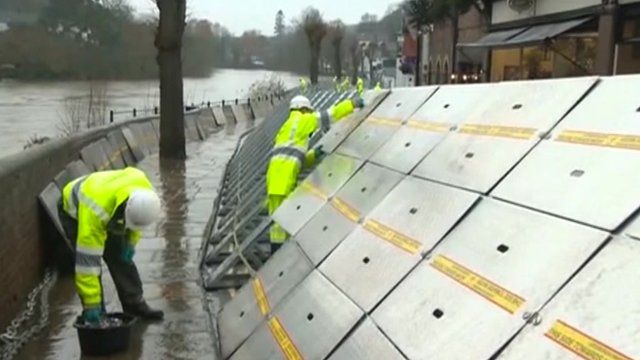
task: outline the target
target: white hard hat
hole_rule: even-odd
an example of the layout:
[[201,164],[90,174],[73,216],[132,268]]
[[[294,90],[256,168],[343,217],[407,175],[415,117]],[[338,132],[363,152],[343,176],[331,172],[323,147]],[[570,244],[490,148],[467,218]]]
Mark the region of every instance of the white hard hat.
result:
[[290,110],[299,110],[304,109],[313,110],[313,105],[312,107],[311,103],[307,97],[300,95],[298,95],[293,98],[290,103]]
[[161,202],[158,196],[154,191],[146,189],[132,191],[127,201],[125,212],[125,225],[128,229],[135,230],[141,230],[152,224],[159,218],[161,210]]

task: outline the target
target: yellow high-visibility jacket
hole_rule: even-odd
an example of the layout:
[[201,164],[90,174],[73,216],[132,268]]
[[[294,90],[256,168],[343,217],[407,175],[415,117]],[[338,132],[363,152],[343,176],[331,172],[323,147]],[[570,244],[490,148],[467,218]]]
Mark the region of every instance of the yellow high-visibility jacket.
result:
[[320,128],[324,131],[328,130],[332,122],[338,121],[351,114],[355,110],[352,100],[345,100],[326,111],[304,114],[299,111],[291,111],[289,117],[280,129],[276,136],[267,172],[267,194],[272,195],[288,195],[296,185],[298,175],[302,167],[312,165],[315,161],[315,150],[309,150],[309,141],[312,134]]
[[[83,305],[87,308],[100,306],[102,300],[102,290],[100,281],[101,267],[101,260],[107,238],[107,226],[120,206],[125,202],[134,190],[143,189],[153,189],[152,185],[144,173],[138,169],[130,167],[122,170],[118,170],[98,172],[76,179],[65,186],[63,190],[63,208],[67,214],[78,221],[75,268],[75,284]],[[141,232],[127,230],[129,241],[134,247],[141,238]]]

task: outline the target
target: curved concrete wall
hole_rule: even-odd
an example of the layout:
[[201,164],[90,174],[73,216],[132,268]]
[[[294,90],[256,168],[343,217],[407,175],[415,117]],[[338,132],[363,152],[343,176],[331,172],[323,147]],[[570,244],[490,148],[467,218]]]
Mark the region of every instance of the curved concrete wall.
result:
[[[3,191],[0,196],[0,281],[0,330],[5,327],[23,305],[28,293],[41,276],[45,266],[53,261],[53,243],[59,240],[59,236],[37,197],[46,189],[57,188],[67,180],[64,171],[70,163],[80,160],[91,170],[114,168],[130,165],[144,156],[158,150],[159,120],[156,116],[112,124],[63,139],[56,139],[18,154],[0,159],[0,187]],[[236,121],[230,108],[226,111],[207,108],[188,113],[184,116],[187,140],[202,140],[227,121]],[[258,108],[257,113],[263,114],[272,105],[267,101],[254,101],[251,106]],[[239,105],[247,115],[253,113],[248,105]],[[226,119],[217,119],[214,114],[226,114]],[[50,184],[55,178],[59,184]]]

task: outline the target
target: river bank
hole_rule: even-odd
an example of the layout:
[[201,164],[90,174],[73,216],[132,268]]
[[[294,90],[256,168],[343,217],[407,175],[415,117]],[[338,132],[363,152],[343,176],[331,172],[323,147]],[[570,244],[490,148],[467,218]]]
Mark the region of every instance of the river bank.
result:
[[[0,83],[0,158],[21,151],[24,145],[33,135],[55,137],[61,133],[61,121],[68,115],[64,105],[70,99],[87,97],[91,88],[91,83],[83,81],[47,82],[23,82],[3,79]],[[185,103],[196,103],[246,97],[250,85],[273,74],[281,78],[287,87],[295,86],[298,80],[297,76],[290,73],[261,70],[246,70],[225,69],[214,72],[209,78],[197,79],[184,79]],[[105,89],[106,108],[116,110],[130,110],[134,108],[148,108],[157,105],[159,94],[159,84],[157,80],[147,80],[143,81],[115,81],[103,82],[98,84]],[[122,116],[118,119],[123,119],[127,116]]]

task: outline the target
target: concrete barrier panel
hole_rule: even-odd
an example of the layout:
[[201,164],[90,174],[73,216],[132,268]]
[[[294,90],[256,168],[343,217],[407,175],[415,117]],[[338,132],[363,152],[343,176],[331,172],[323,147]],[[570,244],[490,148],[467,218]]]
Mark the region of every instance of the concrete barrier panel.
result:
[[117,148],[121,155],[125,166],[132,166],[136,164],[136,160],[134,155],[129,147],[121,129],[117,129],[110,132],[107,136],[108,141],[112,144],[113,147]]
[[224,126],[224,125],[228,125],[230,120],[228,119],[227,119],[226,115],[221,106],[217,106],[212,108],[212,111],[217,124]]
[[363,109],[355,112],[350,116],[336,123],[332,124],[330,129],[321,139],[317,144],[319,146],[321,145],[326,152],[333,152],[371,113],[384,99],[390,92],[387,91],[376,94],[372,94],[369,99],[365,99],[366,107]]
[[[231,359],[276,359],[283,356],[287,359],[324,359],[356,324],[363,314],[361,310],[354,304],[317,271],[313,271],[276,309],[273,317],[246,341]],[[270,332],[272,339],[265,337]]]
[[640,358],[640,345],[637,340],[640,329],[640,303],[635,300],[640,292],[640,282],[638,275],[640,268],[638,261],[640,254],[640,242],[626,238],[616,238],[609,244],[569,283],[565,289],[543,308],[538,317],[540,323],[535,327],[528,325],[522,333],[517,336],[499,359],[521,359],[524,353],[530,359],[541,358],[555,360],[571,358],[598,359],[618,359],[623,360]]
[[81,156],[85,163],[89,166],[92,171],[101,171],[109,169],[111,166],[108,156],[98,142],[96,141],[84,147],[80,152]]
[[338,148],[336,152],[358,158],[364,160],[368,160],[383,144],[389,140],[406,120],[436,91],[437,87],[429,87],[425,88],[401,89],[392,91],[370,116],[354,131],[350,135]]
[[450,131],[455,130],[457,125],[469,118],[488,97],[496,85],[486,84],[458,86],[457,85],[441,86],[410,118],[387,143],[386,143],[372,156],[371,161],[391,168],[404,173],[409,173],[437,145],[449,135]]
[[259,270],[258,274],[249,281],[235,296],[232,300],[225,304],[218,317],[218,326],[220,334],[221,351],[224,358],[232,354],[268,316],[271,312],[291,290],[303,280],[313,269],[312,265],[295,242],[288,242]]
[[408,177],[381,202],[363,224],[340,244],[319,268],[326,276],[361,307],[366,311],[371,311],[382,298],[421,260],[423,253],[432,249],[471,207],[477,199],[475,194]]
[[54,181],[60,190],[62,190],[66,184],[73,180],[85,175],[89,174],[91,171],[82,160],[77,160],[68,164],[65,169],[58,174],[55,178]]
[[603,78],[597,86],[554,130],[550,139],[537,146],[493,192],[494,196],[608,230],[614,230],[640,206],[640,189],[637,185],[640,181],[640,127],[638,120],[637,101],[634,94],[640,91],[640,75]]
[[349,337],[340,346],[328,359],[331,360],[368,360],[373,359],[396,360],[403,360],[405,359],[376,326],[371,319],[367,317]]
[[327,201],[332,196],[342,187],[361,166],[362,162],[358,160],[340,155],[333,154],[329,156],[317,166],[315,170],[301,183],[278,209],[273,215],[273,219],[291,234],[297,233],[300,229]]
[[492,200],[483,200],[479,205],[392,293],[373,313],[374,320],[404,354],[411,358],[465,359],[474,358],[491,358],[526,322],[523,318],[524,313],[533,313],[540,309],[602,244],[609,234],[570,222]]
[[106,139],[108,138],[104,138],[98,141],[100,146],[107,155],[110,163],[111,163],[111,169],[121,169],[126,166],[123,159],[121,151],[119,146],[114,146],[111,142]]
[[152,153],[159,153],[159,139],[157,134],[152,125],[152,121],[146,121],[139,124],[138,125],[142,136],[145,142],[147,147],[151,150]]
[[73,248],[69,239],[68,240],[61,224],[58,209],[58,202],[61,197],[61,192],[55,183],[52,182],[39,194],[38,199],[49,219],[54,225],[60,236],[65,242],[70,250]]
[[225,118],[228,122],[229,124],[232,123],[236,124],[238,123],[238,119],[235,118],[235,114],[233,112],[232,106],[228,105],[224,105],[226,106],[222,106],[222,110],[224,114]]
[[128,145],[131,152],[134,157],[134,161],[137,162],[142,161],[148,154],[148,150],[138,139],[135,133],[131,128],[127,127],[123,127],[122,130],[123,135]]
[[477,111],[463,121],[456,132],[449,134],[441,143],[436,146],[416,169],[414,174],[423,177],[484,193],[490,190],[546,135],[589,90],[595,84],[596,78],[573,78],[560,80],[509,82],[494,84],[485,91],[485,101],[476,106]]
[[200,141],[201,139],[200,134],[197,128],[196,122],[195,118],[200,114],[195,113],[193,114],[185,115],[184,122],[185,120],[185,136],[187,140],[192,141]]
[[365,164],[296,235],[296,240],[315,265],[319,264],[357,225],[402,179],[402,175],[396,172],[371,164]]

